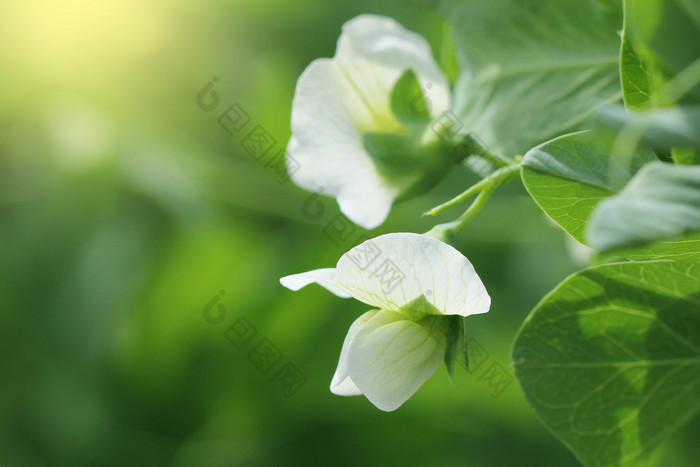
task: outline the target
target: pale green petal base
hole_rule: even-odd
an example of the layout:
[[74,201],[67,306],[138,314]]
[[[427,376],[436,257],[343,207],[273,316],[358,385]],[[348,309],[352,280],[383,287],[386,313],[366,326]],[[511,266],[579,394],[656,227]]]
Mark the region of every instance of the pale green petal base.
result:
[[402,314],[386,310],[373,310],[364,314],[354,322],[346,337],[336,373],[331,384],[331,392],[341,395],[354,395],[361,393],[381,411],[394,411],[413,395],[420,387],[439,367],[444,357],[446,342],[444,331],[440,327],[440,317],[431,316],[418,322],[408,319]]

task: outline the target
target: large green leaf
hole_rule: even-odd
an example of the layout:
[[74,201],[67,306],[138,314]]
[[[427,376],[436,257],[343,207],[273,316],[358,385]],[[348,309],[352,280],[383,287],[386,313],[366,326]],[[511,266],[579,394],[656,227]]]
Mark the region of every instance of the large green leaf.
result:
[[[592,214],[587,235],[590,245],[599,250],[606,250],[648,244],[655,241],[672,239],[686,235],[700,230],[700,166],[686,167],[656,162],[644,166],[623,189],[619,194],[601,202]],[[696,242],[690,242],[685,238],[681,238],[676,241],[665,243],[677,253],[677,246],[683,246],[688,254],[695,253],[695,257],[700,259],[700,250]],[[656,251],[658,256],[663,256],[663,251]]]
[[576,128],[586,116],[603,104],[618,100],[621,96],[618,68],[620,37],[618,33],[622,25],[621,4],[617,1],[569,0],[510,0],[468,1],[450,0],[443,3],[443,11],[454,28],[459,60],[462,72],[455,86],[455,112],[462,121],[465,130],[475,131],[493,150],[510,156],[523,153],[534,145]]
[[601,200],[617,193],[631,178],[642,165],[657,158],[650,150],[638,148],[636,152],[613,151],[614,142],[603,135],[591,132],[582,132],[566,135],[549,141],[528,151],[522,162],[522,179],[529,193],[539,206],[558,224],[579,242],[586,244],[585,229],[592,211]]
[[568,278],[541,301],[526,320],[515,341],[512,354],[516,375],[527,398],[545,424],[587,465],[639,465],[659,443],[700,408],[700,265],[665,261],[608,264],[583,271]]

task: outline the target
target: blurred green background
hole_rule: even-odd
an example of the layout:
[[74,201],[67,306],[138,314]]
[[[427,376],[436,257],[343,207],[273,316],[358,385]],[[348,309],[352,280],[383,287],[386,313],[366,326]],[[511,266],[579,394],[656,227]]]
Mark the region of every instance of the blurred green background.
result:
[[[509,344],[529,309],[564,276],[575,269],[562,234],[549,225],[516,181],[501,191],[461,237],[459,247],[472,261],[494,299],[490,314],[469,318],[469,333],[489,355],[471,375],[459,367],[452,385],[443,367],[402,408],[393,413],[382,413],[364,399],[335,397],[328,389],[347,328],[367,307],[356,301],[342,300],[315,286],[294,294],[279,285],[279,276],[332,265],[363,234],[358,227],[344,244],[328,238],[329,224],[338,221],[335,201],[321,198],[317,217],[309,216],[310,196],[246,153],[241,144],[248,130],[259,124],[277,141],[270,153],[282,151],[289,136],[289,116],[296,78],[315,57],[332,56],[342,23],[358,14],[371,12],[391,16],[427,37],[438,51],[444,22],[425,5],[386,0],[345,3],[318,0],[268,1],[122,0],[118,2],[6,0],[0,4],[0,270],[0,372],[0,465],[214,465],[578,465],[572,455],[536,420],[515,382],[495,389],[484,374],[492,363],[509,369]],[[423,211],[457,193],[477,178],[462,168],[426,196],[397,206],[386,224],[370,235],[393,231],[425,232],[436,221],[419,217]],[[234,102],[251,117],[247,128],[232,137],[216,120]],[[278,363],[264,374],[248,356],[264,337],[281,353]],[[239,350],[226,333],[240,317],[257,330],[256,336]],[[197,106],[195,96],[216,75],[220,105],[207,112]],[[292,394],[274,376],[290,361],[306,379]],[[205,319],[204,308],[222,289],[218,304],[225,313],[220,323]]]

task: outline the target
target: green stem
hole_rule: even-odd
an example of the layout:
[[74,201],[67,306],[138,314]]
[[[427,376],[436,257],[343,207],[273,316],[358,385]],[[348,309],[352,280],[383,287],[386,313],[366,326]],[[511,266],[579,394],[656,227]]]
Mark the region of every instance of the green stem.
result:
[[458,232],[476,216],[490,198],[497,190],[497,186],[491,185],[493,186],[488,187],[481,192],[467,210],[457,219],[457,225],[452,229]]
[[[456,244],[456,236],[481,210],[487,202],[503,183],[515,177],[519,172],[519,164],[515,163],[508,166],[495,172],[489,177],[468,190],[464,193],[472,192],[468,195],[463,194],[447,203],[434,209],[442,208],[442,206],[449,207],[480,191],[476,198],[465,212],[455,220],[450,222],[436,225],[430,230],[424,234],[438,239],[449,244]],[[454,202],[457,198],[462,198],[458,201]],[[479,190],[475,189],[478,184]]]
[[514,162],[513,160],[508,158],[486,150],[485,150],[477,154],[478,156],[482,157],[495,165],[499,167],[506,167]]
[[458,204],[475,195],[493,186],[497,187],[509,180],[516,177],[519,173],[520,167],[519,163],[514,163],[497,170],[492,174],[469,188],[461,194],[454,198],[440,205],[435,207],[422,215],[435,215]]
[[465,225],[469,223],[478,213],[498,188],[495,186],[490,186],[482,191],[466,211],[456,220],[446,223],[436,225],[430,230],[424,234],[438,239],[449,244],[455,245],[457,233],[463,229]]

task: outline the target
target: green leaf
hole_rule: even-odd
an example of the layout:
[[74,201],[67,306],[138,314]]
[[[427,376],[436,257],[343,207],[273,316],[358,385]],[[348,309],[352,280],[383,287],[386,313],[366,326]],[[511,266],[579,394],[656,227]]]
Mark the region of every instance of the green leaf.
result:
[[[634,49],[648,69],[653,69],[659,76],[663,74],[666,80],[670,80],[688,67],[700,57],[700,4],[695,0],[625,0],[625,34],[633,44]],[[696,81],[685,98],[687,102],[700,102],[700,81]]]
[[588,269],[569,277],[541,301],[526,320],[514,343],[512,354],[516,375],[528,400],[544,423],[587,465],[638,465],[674,430],[695,414],[700,407],[700,265],[665,261],[609,264]]
[[616,130],[624,129],[626,138],[637,138],[658,149],[673,149],[672,154],[674,162],[688,165],[700,163],[700,152],[691,148],[700,146],[700,107],[691,105],[700,103],[700,68],[698,60],[700,56],[700,3],[686,0],[625,0],[625,21],[621,54],[620,71],[625,105],[628,109],[645,110],[656,107],[669,107],[679,99],[687,105],[680,108],[664,108],[649,112],[627,114],[619,107],[606,108],[598,118],[601,122]]
[[612,251],[609,256],[620,256],[632,260],[664,259],[675,260],[681,262],[700,262],[700,232],[687,235],[680,239],[674,239],[666,241],[658,241],[641,247],[637,247],[630,249],[617,249]]
[[455,86],[454,109],[465,131],[474,131],[493,151],[512,156],[523,153],[533,146],[553,137],[580,127],[585,118],[600,106],[618,100],[621,96],[618,67],[620,42],[619,31],[622,25],[621,4],[616,1],[566,0],[513,0],[467,1],[452,0],[443,2],[443,12],[453,24],[461,70],[461,74]]
[[390,103],[392,112],[399,122],[405,125],[424,125],[431,122],[430,110],[428,106],[420,84],[414,72],[409,69],[401,75],[392,89],[390,97]]
[[620,73],[624,104],[627,108],[640,109],[655,107],[657,103],[657,92],[660,80],[658,71],[653,64],[646,61],[639,56],[631,39],[628,25],[629,17],[626,13],[620,57]]
[[615,131],[627,131],[627,137],[657,148],[667,149],[676,148],[700,148],[700,105],[691,105],[669,108],[661,108],[640,112],[626,112],[622,106],[614,105],[602,109],[597,115],[598,124]]
[[617,193],[643,164],[657,159],[651,151],[640,148],[634,153],[618,151],[613,154],[613,142],[602,135],[591,132],[582,132],[559,137],[534,148],[527,153],[522,162],[522,179],[529,193],[544,212],[579,242],[586,244],[585,229],[592,211],[601,200]]
[[[591,217],[588,233],[589,244],[600,251],[646,244],[656,241],[680,237],[700,230],[700,166],[686,167],[658,162],[654,162],[643,167],[624,188],[619,194],[601,202],[597,207]],[[681,237],[678,242],[684,244],[687,240]],[[700,250],[695,250],[700,256]]]

